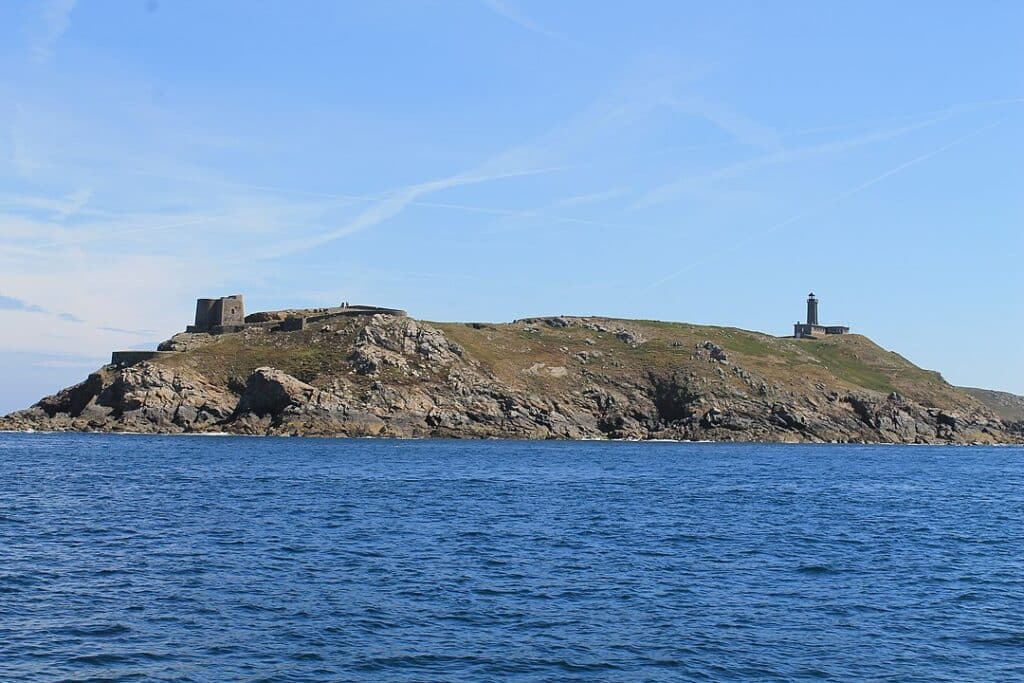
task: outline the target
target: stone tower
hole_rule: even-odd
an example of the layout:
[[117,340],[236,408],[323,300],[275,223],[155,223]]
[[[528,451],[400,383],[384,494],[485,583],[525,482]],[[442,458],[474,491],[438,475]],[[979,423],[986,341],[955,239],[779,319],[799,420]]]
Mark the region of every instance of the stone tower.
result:
[[216,299],[197,299],[195,324],[186,329],[190,332],[198,332],[217,333],[235,331],[245,328],[243,298],[240,294]]
[[809,295],[807,301],[807,312],[806,325],[819,325],[818,312],[818,300],[812,291]]

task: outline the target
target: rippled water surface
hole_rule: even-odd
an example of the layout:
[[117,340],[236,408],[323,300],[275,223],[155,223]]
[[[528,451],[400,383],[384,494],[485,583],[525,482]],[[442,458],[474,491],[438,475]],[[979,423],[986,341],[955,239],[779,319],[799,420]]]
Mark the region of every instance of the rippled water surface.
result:
[[186,437],[0,435],[0,680],[391,681],[460,680],[1024,680],[1024,453],[1022,449],[671,444],[323,440]]

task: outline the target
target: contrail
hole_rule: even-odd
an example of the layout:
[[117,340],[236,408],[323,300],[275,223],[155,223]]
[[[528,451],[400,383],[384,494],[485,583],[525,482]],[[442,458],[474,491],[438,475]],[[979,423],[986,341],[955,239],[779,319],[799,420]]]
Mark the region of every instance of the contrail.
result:
[[[411,192],[413,197],[431,191],[432,185],[437,185],[442,189],[449,185],[453,187],[560,171],[562,167],[548,167],[497,174],[473,176],[462,174],[438,181],[432,181],[392,191],[389,196],[330,194],[298,191],[294,193],[327,198],[344,202],[368,202],[388,206],[412,204],[491,213],[515,213],[451,204],[432,204],[428,202],[409,201],[396,197],[403,192]],[[76,236],[35,245],[34,250],[56,247],[70,246],[138,233],[150,233],[208,223],[223,219],[236,219],[261,215],[262,211],[251,211],[242,213],[227,212],[208,215],[161,224],[129,228],[98,234]],[[199,181],[194,179],[150,173],[145,171],[130,171],[134,175],[150,176],[178,180],[273,191],[281,191],[276,188],[228,181]],[[0,250],[13,252],[15,248],[0,244]],[[44,164],[53,167],[64,167],[57,164]]]
[[774,224],[727,249],[721,250],[690,264],[648,285],[643,291],[656,288],[711,260],[736,251],[755,241],[823,210],[863,191],[890,177],[946,151],[990,129],[1002,124],[1003,119],[986,125],[954,140],[938,148],[896,166],[879,175],[778,223]]
[[[33,256],[44,256],[49,255],[41,250],[59,247],[65,247],[88,243],[136,233],[148,233],[198,225],[224,218],[236,218],[238,214],[227,213],[194,218],[150,226],[135,227],[112,231],[107,233],[68,237],[67,239],[50,241],[28,247],[16,247],[12,245],[0,245],[0,252]],[[254,216],[258,216],[258,212],[250,212]]]
[[[867,119],[798,129],[782,130],[777,134],[782,138],[797,137],[812,134],[854,129],[920,119],[933,119],[938,116],[940,120],[963,113],[1008,104],[1024,104],[1024,98],[1017,97],[980,101],[967,102],[938,109],[920,112],[915,112],[891,117]],[[742,143],[736,140],[730,140],[722,142],[668,146],[653,152],[627,157],[631,160],[671,154],[683,151],[693,151],[714,148],[736,146]]]
[[[181,227],[187,227],[206,223],[223,218],[233,217],[237,214],[218,214],[157,225],[123,229],[101,234],[86,235],[79,237],[69,237],[68,239],[35,245],[36,249],[44,248],[70,246],[136,233],[164,231]],[[252,215],[257,215],[254,211]]]
[[[185,176],[131,169],[122,171],[130,175],[250,190],[255,190],[322,199],[342,203],[394,204],[396,194],[408,189],[413,186],[402,187],[382,194],[360,194],[312,191],[217,179],[201,179]],[[643,226],[548,214],[540,211],[512,209],[413,199],[405,202],[407,206],[442,209],[499,216],[547,220],[552,222],[621,229],[653,228],[653,226]],[[473,183],[558,172],[575,168],[575,166],[563,165],[500,174],[473,179]],[[84,167],[52,163],[37,163],[34,165],[76,170],[80,170]],[[232,217],[236,214],[227,213],[209,217],[206,221]],[[105,238],[105,236],[82,238],[82,242]],[[152,228],[156,230],[174,227],[178,224]],[[145,231],[149,228],[116,233]]]
[[[515,218],[538,219],[553,222],[622,230],[656,229],[652,226],[629,224],[550,214],[543,211],[496,208],[416,199],[416,195],[399,200],[395,197],[411,187],[401,188],[377,195],[320,192],[217,179],[207,179],[135,169],[124,169],[125,174],[194,183],[320,198],[343,203],[363,203],[392,205],[401,200],[405,206],[441,209]],[[123,229],[109,233],[70,237],[66,239],[35,245],[34,249],[76,245],[128,234],[163,231],[180,227],[189,227],[224,219],[241,217],[238,213],[226,212],[157,225]],[[766,234],[782,228],[824,207],[865,189],[875,182],[931,156],[926,155],[893,170],[863,187],[859,187],[767,229]],[[570,170],[580,166],[564,165],[525,170],[468,179],[466,184]],[[1006,99],[967,103],[925,113],[929,115],[947,115],[996,105],[1023,103],[1024,98],[1004,98]],[[840,124],[783,133],[785,135],[841,129],[861,124]],[[714,254],[662,279],[649,287],[655,287],[718,255]],[[86,167],[50,162],[35,162],[34,165],[75,170],[91,170]],[[889,120],[911,119],[923,115],[919,113],[906,115]],[[732,248],[721,253],[728,253],[749,243],[750,238]],[[13,253],[19,250],[4,244],[0,250]],[[971,135],[950,144],[958,144]],[[933,153],[944,151],[948,146]]]

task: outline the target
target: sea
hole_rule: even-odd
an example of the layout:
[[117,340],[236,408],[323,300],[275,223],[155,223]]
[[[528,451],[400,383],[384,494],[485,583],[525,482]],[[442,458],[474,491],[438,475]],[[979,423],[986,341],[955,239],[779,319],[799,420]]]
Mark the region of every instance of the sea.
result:
[[1024,681],[1024,448],[589,442],[347,440],[178,436],[0,434],[0,681]]

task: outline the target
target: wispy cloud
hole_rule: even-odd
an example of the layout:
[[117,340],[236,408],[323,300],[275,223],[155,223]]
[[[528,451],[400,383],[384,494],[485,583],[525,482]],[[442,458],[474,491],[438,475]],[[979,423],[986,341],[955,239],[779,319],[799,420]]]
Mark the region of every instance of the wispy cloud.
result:
[[781,150],[783,146],[781,138],[775,130],[748,117],[743,115],[723,102],[699,94],[681,98],[670,99],[670,105],[681,112],[703,118],[718,128],[730,135],[738,142],[771,151]]
[[816,215],[828,208],[865,191],[891,177],[947,151],[1001,124],[1001,120],[985,125],[930,151],[926,152],[893,167],[867,180],[825,200],[812,205],[782,221],[771,225],[750,235],[745,239],[734,243],[728,248],[711,253],[651,283],[645,290],[657,288],[708,262],[739,250],[766,236],[777,232],[811,216]]
[[733,163],[711,171],[662,184],[648,191],[636,204],[637,209],[678,199],[693,190],[724,179],[737,177],[748,172],[761,168],[807,160],[842,153],[863,146],[896,138],[935,124],[949,118],[954,114],[946,114],[903,126],[878,130],[848,138],[795,148],[782,149],[778,151]]
[[0,194],[0,211],[5,209],[15,211],[32,210],[52,215],[55,219],[60,220],[79,215],[103,216],[110,217],[111,213],[88,209],[87,205],[92,195],[92,189],[82,189],[58,198],[45,197],[32,194]]
[[64,312],[54,313],[36,304],[31,304],[20,299],[3,295],[0,295],[0,311],[10,311],[26,313],[40,314],[52,316],[62,321],[76,323],[82,323],[85,321],[72,314]]
[[[0,247],[0,258],[22,258],[25,278],[31,277],[31,260],[74,261],[76,251],[84,258],[96,250],[88,246],[97,242],[120,254],[171,254],[185,266],[200,268],[205,261],[214,260],[223,274],[224,259],[196,249],[197,230],[211,239],[236,240],[228,252],[240,272],[246,259],[271,258],[312,249],[382,224],[414,206],[611,227],[625,227],[573,217],[545,216],[537,212],[431,201],[433,195],[449,189],[562,170],[602,143],[615,139],[617,131],[639,127],[652,109],[659,107],[676,86],[703,75],[660,61],[633,68],[600,99],[535,139],[509,149],[464,172],[376,194],[343,194],[284,189],[222,178],[212,169],[179,167],[162,160],[152,165],[145,159],[105,160],[100,171],[81,161],[69,163],[65,146],[53,146],[51,126],[39,126],[40,118],[32,108],[24,108],[18,119],[22,129],[15,134],[28,168],[50,183],[73,187],[145,186],[148,180],[171,180],[174,184],[159,186],[166,205],[189,208],[180,210],[106,212],[110,200],[83,188],[59,197],[0,196],[0,210],[6,203],[15,215],[0,217],[0,237],[8,237]],[[50,116],[65,126],[64,139],[79,141],[77,119]],[[90,148],[76,155],[79,161],[96,152]],[[353,215],[348,205],[370,204]],[[574,203],[599,202],[600,198],[580,198]],[[98,322],[105,317],[89,315]],[[59,259],[53,250],[64,252]]]
[[618,198],[630,192],[630,188],[626,187],[618,187],[603,191],[587,193],[565,197],[552,203],[552,207],[566,207],[586,205],[605,202]]
[[105,359],[101,357],[89,357],[75,359],[55,358],[38,360],[32,363],[33,367],[48,368],[56,368],[60,369],[69,368],[94,368],[99,364],[103,363]]
[[38,62],[45,62],[52,57],[55,44],[67,29],[70,23],[70,16],[77,0],[47,0],[43,3],[40,24],[31,39],[30,48],[33,58]]
[[15,351],[75,352],[101,354],[116,346],[152,338],[151,329],[166,337],[183,326],[191,316],[194,297],[209,291],[216,292],[221,279],[234,277],[225,267],[215,268],[215,257],[190,257],[189,253],[159,254],[160,244],[179,250],[175,241],[163,238],[152,245],[130,243],[115,245],[105,242],[95,249],[79,245],[41,250],[41,256],[0,251],[0,270],[9,289],[0,300],[0,325],[5,331],[0,337],[0,352]]
[[0,295],[0,310],[25,312],[32,313],[45,313],[46,311],[41,307],[37,305],[28,303],[16,298]]
[[543,168],[512,171],[495,174],[484,174],[472,172],[459,174],[398,189],[376,200],[378,202],[363,211],[340,228],[273,246],[263,251],[262,257],[277,257],[287,253],[294,253],[307,250],[359,232],[375,226],[396,216],[420,197],[443,190],[469,185],[553,172],[560,169],[554,168]]
[[[648,60],[629,72],[596,101],[534,139],[493,156],[467,171],[377,194],[328,193],[292,190],[213,177],[202,169],[178,174],[164,165],[147,169],[116,165],[114,175],[174,181],[176,188],[195,187],[200,195],[184,190],[190,210],[177,213],[101,215],[102,199],[92,203],[92,193],[83,189],[59,199],[4,197],[30,209],[59,214],[48,222],[33,222],[20,217],[0,222],[0,234],[11,233],[19,239],[0,247],[0,252],[15,253],[43,258],[49,250],[83,248],[90,243],[103,242],[122,252],[130,248],[151,250],[156,243],[165,254],[195,243],[184,239],[197,229],[224,239],[234,233],[246,239],[229,251],[237,266],[252,258],[269,259],[312,249],[380,225],[414,206],[619,229],[630,227],[598,220],[552,215],[546,212],[432,201],[431,196],[449,189],[565,170],[572,161],[577,169],[582,166],[580,157],[617,138],[618,132],[640,128],[648,115],[664,104],[678,87],[703,77],[704,71]],[[79,185],[97,177],[95,170],[48,160],[33,166]],[[547,210],[612,199],[618,191],[574,198],[549,206]],[[231,188],[241,201],[239,206],[225,206],[225,192],[210,192],[210,187]],[[362,210],[339,220],[338,210],[352,204],[370,204]],[[266,239],[256,239],[259,224],[267,225]],[[36,120],[26,111],[22,118],[26,125]],[[91,220],[63,221],[69,214]],[[334,223],[337,227],[316,232],[316,227]],[[210,202],[205,209],[196,206],[201,197]],[[192,253],[180,255],[182,259],[204,258]],[[288,234],[287,240],[275,241],[275,234]],[[163,235],[158,243],[152,240],[157,232]],[[301,202],[286,195],[306,197]]]
[[569,42],[566,37],[556,32],[550,30],[539,24],[525,15],[514,5],[504,0],[483,0],[483,4],[495,13],[529,31],[545,37],[562,41]]
[[142,337],[151,337],[157,333],[153,330],[134,330],[115,327],[103,326],[97,328],[98,330],[108,332],[119,334],[124,334]]

